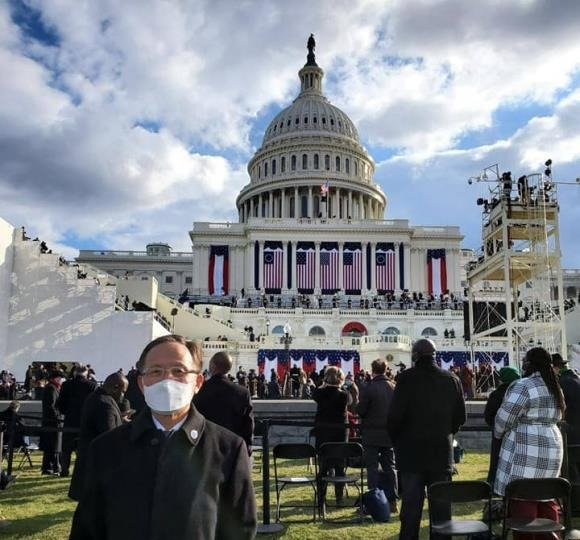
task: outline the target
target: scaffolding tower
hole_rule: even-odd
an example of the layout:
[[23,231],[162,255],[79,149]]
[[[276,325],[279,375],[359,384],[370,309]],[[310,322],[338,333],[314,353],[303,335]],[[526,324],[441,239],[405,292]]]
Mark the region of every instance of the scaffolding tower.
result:
[[477,202],[482,208],[482,244],[477,260],[470,264],[467,274],[468,287],[470,339],[472,343],[483,340],[494,342],[507,348],[510,365],[520,366],[524,354],[530,347],[541,346],[552,352],[559,352],[566,358],[566,341],[564,315],[564,302],[558,218],[559,210],[556,187],[552,181],[549,165],[544,174],[536,173],[522,176],[514,183],[509,172],[500,175],[498,165],[485,168],[482,176],[474,178],[488,184],[489,198],[480,198]]

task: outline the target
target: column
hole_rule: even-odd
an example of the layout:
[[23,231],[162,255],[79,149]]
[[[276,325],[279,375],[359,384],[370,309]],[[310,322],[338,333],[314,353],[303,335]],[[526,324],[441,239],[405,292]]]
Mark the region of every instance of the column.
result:
[[270,190],[269,195],[269,207],[268,216],[269,218],[273,218],[274,216],[273,197],[273,192],[274,191]]
[[344,242],[339,242],[338,245],[338,255],[339,253],[338,266],[339,273],[338,280],[338,287],[343,291],[344,291],[343,276],[343,252]]
[[404,286],[412,292],[411,285],[411,274],[410,270],[411,266],[411,247],[409,243],[405,242],[404,245]]
[[333,216],[337,218],[339,218],[340,206],[340,188],[336,187],[338,188],[335,188],[335,198],[333,202]]
[[313,191],[312,186],[308,186],[308,216],[311,218],[317,217],[313,215],[314,210],[312,209],[314,208],[313,203]]
[[264,245],[264,240],[260,240],[259,243],[259,257],[258,261],[259,267],[259,289],[262,290],[264,281],[263,276],[263,267]]
[[263,217],[262,211],[263,205],[263,198],[262,193],[259,194],[258,205],[259,203],[258,212],[258,217]]
[[320,290],[320,243],[318,240],[315,244],[315,293],[319,294]]
[[243,248],[244,252],[244,274],[243,279],[241,285],[245,290],[248,295],[251,289],[253,289],[252,278],[253,274],[252,257],[252,243],[248,241]]
[[348,204],[347,217],[349,216],[353,218],[355,218],[352,206],[353,199],[352,198],[352,190],[349,190],[348,193]]
[[283,292],[287,289],[288,271],[287,273],[288,259],[288,243],[287,241],[283,241],[283,247],[282,245],[283,253],[283,275],[282,290]]
[[298,187],[294,187],[294,217],[297,218],[301,217],[299,212],[298,209],[299,209],[298,198],[299,192]]
[[376,243],[372,241],[371,246],[371,289],[376,292],[376,273],[375,269],[376,263]]
[[374,219],[374,216],[372,210],[372,197],[369,196],[367,200],[367,211],[368,213],[367,218],[370,219]]
[[362,272],[363,270],[362,279],[362,284],[361,293],[363,296],[367,288],[367,253],[368,243],[364,241],[362,243]]
[[296,259],[297,241],[292,240],[294,241],[290,242],[292,243],[292,272],[291,289],[292,293],[296,293],[297,291],[296,267]]
[[395,254],[395,283],[394,290],[397,291],[399,290],[400,282],[399,259],[399,247],[400,243],[398,242],[394,242]]
[[281,216],[279,217],[283,218],[287,217],[288,213],[287,211],[286,213],[286,205],[285,188],[281,188]]
[[365,216],[364,211],[364,202],[362,193],[359,193],[359,219],[363,220]]
[[254,217],[254,197],[253,195],[250,199],[249,203],[250,205],[250,217]]

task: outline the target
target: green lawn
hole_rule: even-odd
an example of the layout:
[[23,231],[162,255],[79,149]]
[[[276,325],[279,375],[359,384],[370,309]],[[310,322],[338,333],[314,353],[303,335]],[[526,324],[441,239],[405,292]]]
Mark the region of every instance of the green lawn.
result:
[[[10,525],[0,528],[0,538],[51,540],[67,539],[75,504],[66,497],[69,483],[68,479],[40,476],[40,453],[33,454],[34,470],[25,466],[14,484],[7,490],[0,493],[0,513],[10,521]],[[375,524],[367,516],[362,524],[340,524],[300,523],[296,521],[311,519],[310,509],[283,510],[282,521],[287,527],[277,538],[302,540],[313,539],[395,539],[399,529],[398,516],[394,516],[391,523]],[[459,475],[454,479],[484,479],[487,473],[488,453],[468,452],[462,464],[458,465]],[[297,502],[301,504],[309,504],[312,499],[311,492],[308,488],[293,488],[284,493],[283,502]],[[261,522],[262,487],[260,470],[255,466],[254,477],[259,508],[259,519]],[[348,508],[337,513],[333,511],[332,516],[341,517],[355,517],[354,508]],[[421,539],[427,539],[427,513],[424,512],[421,534]],[[272,484],[271,503],[272,522],[275,516],[275,495]],[[462,514],[471,514],[475,508],[467,507],[460,510]],[[349,499],[354,503],[354,489],[349,490]],[[293,468],[292,473],[298,473],[299,469]],[[328,495],[333,495],[331,488]]]

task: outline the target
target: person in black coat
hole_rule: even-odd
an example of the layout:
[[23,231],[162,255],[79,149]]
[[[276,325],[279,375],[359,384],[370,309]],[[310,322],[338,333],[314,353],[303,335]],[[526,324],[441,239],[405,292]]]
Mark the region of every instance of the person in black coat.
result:
[[501,383],[489,396],[484,412],[484,420],[492,429],[492,438],[490,456],[490,463],[488,472],[487,481],[491,486],[494,486],[495,479],[501,446],[502,440],[496,439],[493,435],[493,427],[495,423],[495,417],[501,405],[508,388],[512,382],[520,378],[518,371],[512,367],[502,367],[499,372],[499,376]]
[[368,384],[362,386],[357,411],[362,421],[361,432],[367,470],[367,479],[368,489],[379,488],[379,462],[388,486],[385,492],[392,511],[396,511],[397,487],[397,479],[393,446],[387,430],[386,417],[388,413],[394,392],[393,386],[387,378],[386,373],[387,364],[385,360],[377,359],[371,363],[372,379]]
[[201,371],[201,347],[176,335],[166,335],[152,341],[145,347],[137,364],[139,371],[139,386],[143,391],[147,406],[134,420],[96,438],[89,447],[85,488],[73,518],[70,540],[242,540],[254,539],[257,526],[256,506],[249,459],[244,441],[232,432],[205,419],[191,403]]
[[69,491],[69,497],[74,500],[80,501],[86,474],[86,464],[89,445],[98,436],[123,424],[119,403],[128,385],[127,380],[120,372],[115,372],[106,378],[102,387],[95,390],[86,400],[83,406],[80,423],[80,433],[76,461]]
[[193,402],[199,412],[207,419],[230,430],[245,440],[249,454],[251,450],[254,427],[253,407],[249,391],[245,386],[231,382],[227,377],[227,373],[231,370],[233,364],[231,356],[225,350],[214,354],[210,361],[209,368],[211,376],[201,387],[195,396]]
[[[58,427],[60,416],[56,405],[61,385],[62,373],[58,371],[52,371],[49,375],[49,379],[48,384],[44,387],[42,397],[42,414],[41,427],[55,428]],[[42,474],[49,475],[54,475],[59,473],[59,457],[57,452],[58,442],[58,434],[55,430],[54,432],[43,432],[40,434],[39,447],[43,452],[42,469]]]
[[[396,460],[402,484],[402,498],[400,540],[416,540],[418,537],[426,487],[437,481],[450,481],[453,469],[453,436],[466,421],[464,398],[460,381],[448,372],[441,369],[435,364],[435,346],[430,340],[420,339],[413,345],[412,352],[413,367],[400,373],[397,382],[387,419],[387,428],[395,449]],[[440,516],[451,511],[447,506],[436,510]]]
[[13,445],[16,450],[25,445],[24,434],[23,436],[24,425],[18,413],[20,406],[20,401],[14,400],[10,403],[9,407],[0,412],[0,428],[4,433],[4,445],[8,445],[11,431],[9,430],[14,429],[14,438]]
[[139,413],[145,406],[145,401],[142,393],[138,385],[138,373],[137,369],[133,368],[127,373],[128,387],[125,397],[129,400],[132,409]]
[[[323,384],[314,390],[313,398],[317,405],[314,430],[316,441],[316,449],[319,450],[321,445],[328,442],[346,442],[348,438],[347,415],[348,394],[341,387],[344,381],[344,376],[341,370],[334,366],[328,366],[324,373]],[[320,462],[319,473],[321,477],[330,475],[333,470],[336,476],[342,476],[345,472],[346,464],[343,460],[333,461]],[[335,495],[337,503],[341,502],[343,496],[344,484],[335,484]],[[326,496],[325,490],[319,489],[319,507]],[[327,424],[336,424],[336,426],[329,425]]]
[[[87,379],[88,369],[84,366],[78,365],[73,368],[73,378],[63,383],[56,403],[56,406],[60,413],[64,415],[64,428],[79,428],[81,420],[81,413],[83,405],[88,396],[95,390],[97,386],[96,382]],[[79,437],[78,433],[70,433],[64,432],[62,438],[62,449],[60,457],[61,472],[60,473],[61,477],[68,477],[72,452],[76,451]]]

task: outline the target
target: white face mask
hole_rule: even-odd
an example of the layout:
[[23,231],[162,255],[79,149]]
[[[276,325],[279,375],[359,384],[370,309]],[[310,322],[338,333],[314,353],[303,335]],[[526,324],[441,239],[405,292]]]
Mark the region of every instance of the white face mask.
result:
[[161,414],[171,414],[183,408],[191,403],[194,393],[195,385],[190,382],[184,383],[171,379],[165,379],[150,386],[143,386],[144,390],[144,398],[146,403],[152,411]]

